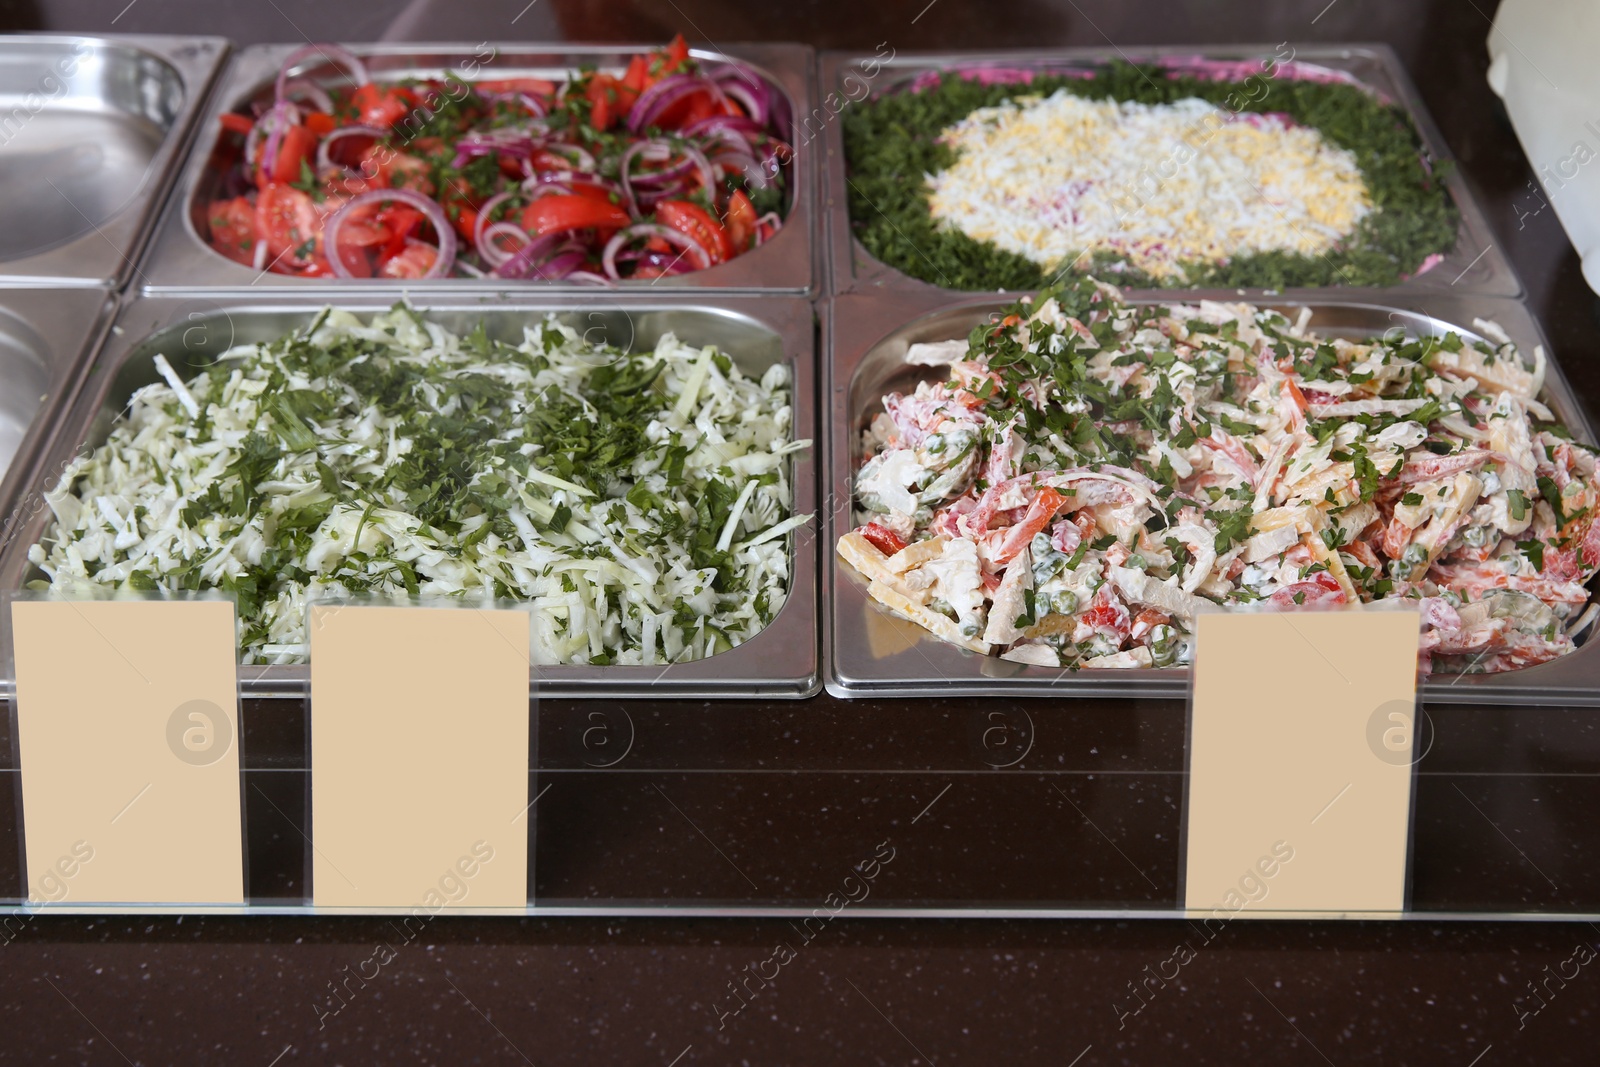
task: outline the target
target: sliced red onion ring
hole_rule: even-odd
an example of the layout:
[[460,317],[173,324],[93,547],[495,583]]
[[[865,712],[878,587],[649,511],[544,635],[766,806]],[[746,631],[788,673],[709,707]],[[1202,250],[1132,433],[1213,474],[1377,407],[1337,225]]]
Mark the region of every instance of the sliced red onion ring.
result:
[[601,274],[586,270],[574,270],[566,276],[566,281],[580,282],[610,287],[615,284],[612,280]]
[[255,165],[262,156],[261,142],[265,137],[271,150],[271,156],[275,157],[277,146],[272,140],[274,133],[281,142],[282,130],[300,122],[300,111],[291,103],[284,101],[275,104],[261,115],[247,135],[245,142],[245,159],[248,164]]
[[685,155],[693,161],[700,174],[704,188],[712,195],[717,187],[716,180],[712,167],[703,152],[691,145],[685,144],[683,148]]
[[286,99],[286,91],[290,74],[297,65],[314,56],[330,63],[342,63],[356,86],[367,84],[371,79],[363,62],[347,49],[332,43],[311,43],[295,50],[285,59],[280,69],[276,84],[276,97],[279,101]]
[[531,277],[549,280],[560,280],[565,278],[586,261],[587,253],[580,249],[573,249],[559,253],[534,268]]
[[777,212],[771,212],[758,218],[755,233],[755,245],[760,246],[763,242],[761,232],[762,226],[770,226],[773,236],[783,228],[783,221]]
[[596,162],[592,154],[579,146],[571,144],[552,143],[544,146],[546,151],[571,159],[579,170],[586,172],[594,172],[596,168]]
[[764,126],[772,118],[771,91],[765,79],[743,64],[727,62],[710,73],[710,79],[728,95],[738,101],[749,112],[750,118]]
[[721,87],[726,94],[740,104],[751,118],[758,123],[764,124],[767,120],[765,100],[757,96],[749,87],[739,80],[730,79],[721,83]]
[[698,134],[685,134],[703,143],[707,152],[726,150],[754,153],[750,141],[745,134],[736,129],[725,126],[717,126],[704,130]]
[[563,182],[555,181],[545,181],[536,183],[523,183],[523,195],[530,203],[546,196],[555,195],[573,195],[573,190],[571,186]]
[[567,183],[575,188],[579,186],[584,186],[603,191],[609,195],[615,195],[620,197],[622,192],[620,184],[613,180],[594,173],[581,172],[572,174],[566,179]]
[[682,160],[662,169],[641,171],[630,175],[630,182],[636,186],[657,185],[672,182],[685,176],[695,169],[695,161],[686,154]]
[[552,233],[531,240],[499,266],[490,272],[492,276],[502,278],[527,278],[535,264],[555,252],[568,238],[567,233]]
[[300,111],[292,104],[286,101],[279,101],[268,115],[274,116],[266,143],[262,150],[260,159],[262,170],[270,172],[274,165],[284,135],[287,129],[300,123]]
[[641,157],[650,162],[665,162],[670,159],[673,153],[671,146],[662,141],[652,140],[644,140],[635,143],[624,152],[618,163],[618,171],[623,197],[623,206],[636,219],[639,214],[637,199],[630,183],[629,168],[633,160]]
[[617,232],[607,244],[602,253],[602,266],[608,278],[620,279],[616,266],[616,255],[628,241],[639,238],[658,237],[684,252],[696,261],[695,269],[705,269],[711,265],[711,257],[704,247],[687,235],[675,229],[657,223],[638,223]]
[[461,272],[473,278],[483,278],[488,276],[483,271],[475,267],[463,260],[458,259],[453,266],[456,271]]
[[537,116],[542,117],[548,114],[548,108],[542,99],[525,92],[512,91],[500,93],[488,93],[480,92],[480,96],[493,101],[515,101]]
[[331,159],[331,147],[341,140],[351,136],[368,136],[376,141],[387,135],[384,131],[372,126],[358,125],[351,125],[335,129],[324,137],[318,147],[317,164],[319,172],[331,168],[350,170],[355,168],[339,164]]
[[457,237],[441,206],[430,198],[409,189],[398,188],[369,191],[356,195],[324,221],[324,247],[330,250],[328,260],[336,275],[346,278],[353,277],[339,253],[338,232],[354,212],[371,205],[399,201],[415,208],[434,226],[438,239],[437,256],[434,264],[421,278],[447,277],[456,261]]
[[502,154],[520,158],[530,158],[539,144],[525,131],[509,128],[485,133],[469,133],[456,144],[456,155],[451,165],[458,168],[470,159],[493,154]]
[[[490,198],[479,208],[474,230],[474,246],[480,258],[491,267],[497,267],[512,255],[495,244],[495,239],[500,236],[509,236],[505,230],[498,228],[509,224],[501,222],[490,225],[489,221],[496,207],[521,194],[519,189],[500,193]],[[526,241],[532,239],[517,226],[510,227]]]
[[757,164],[757,158],[747,149],[736,149],[726,148],[711,155],[710,159],[713,164],[732,164],[731,169],[741,171],[748,166]]
[[298,78],[286,83],[281,99],[291,100],[299,96],[307,98],[323,113],[332,114],[335,109],[331,96],[323,89],[308,79]]
[[497,242],[502,238],[511,238],[520,240],[521,244],[517,246],[517,252],[534,240],[527,232],[515,223],[505,220],[501,220],[490,224],[483,229],[478,245],[481,257],[490,268],[500,267],[517,253],[504,251]]
[[684,127],[682,131],[683,136],[698,137],[709,136],[726,131],[735,133],[741,136],[764,133],[767,126],[748,117],[724,115],[713,115]]
[[708,92],[715,96],[720,94],[720,90],[709,80],[697,75],[675,74],[663,79],[644,91],[630,108],[627,119],[628,130],[636,133],[655,122],[662,114],[675,103],[694,92]]

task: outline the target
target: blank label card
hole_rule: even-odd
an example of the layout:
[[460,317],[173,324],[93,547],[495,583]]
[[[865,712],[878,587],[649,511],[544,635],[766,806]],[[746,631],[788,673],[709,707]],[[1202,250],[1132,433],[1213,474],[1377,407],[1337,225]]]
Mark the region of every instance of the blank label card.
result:
[[527,612],[449,608],[315,605],[310,608],[313,870],[313,901],[317,906],[440,908],[449,907],[525,907],[527,902],[527,821],[529,766],[529,617]]
[[1419,622],[1416,611],[1353,610],[1309,613],[1206,613],[1198,616],[1190,736],[1185,907],[1221,917],[1264,912],[1399,912],[1404,906],[1407,847],[1411,820],[1412,742],[1415,708]]
[[38,903],[243,903],[244,897],[234,605],[221,600],[68,602],[19,600],[12,603],[28,900]]

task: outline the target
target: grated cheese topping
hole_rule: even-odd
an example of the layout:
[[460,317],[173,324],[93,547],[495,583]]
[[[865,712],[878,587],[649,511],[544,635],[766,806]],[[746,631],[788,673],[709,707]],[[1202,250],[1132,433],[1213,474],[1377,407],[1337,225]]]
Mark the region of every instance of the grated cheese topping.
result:
[[1352,153],[1328,143],[1315,128],[1293,125],[1274,114],[1231,114],[1197,97],[1163,105],[1087,100],[1061,89],[1047,98],[1027,97],[975,111],[942,134],[958,155],[955,165],[930,177],[930,212],[940,223],[1051,268],[1066,267],[1095,252],[1119,253],[1129,265],[1163,280],[1181,276],[1185,262],[1221,263],[1236,255],[1273,251],[1316,255],[1330,250],[1373,209],[1370,194]]

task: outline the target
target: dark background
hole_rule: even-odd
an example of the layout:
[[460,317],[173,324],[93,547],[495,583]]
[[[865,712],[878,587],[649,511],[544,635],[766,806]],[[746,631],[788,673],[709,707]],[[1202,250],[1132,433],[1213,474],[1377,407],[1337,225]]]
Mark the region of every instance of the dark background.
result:
[[[911,1063],[1279,1063],[1480,1065],[1596,1062],[1600,976],[1572,961],[1576,945],[1600,943],[1594,924],[1417,920],[1394,923],[1232,923],[1207,944],[1183,921],[838,920],[807,945],[785,920],[589,919],[438,919],[318,1027],[330,990],[395,933],[384,920],[43,917],[0,934],[0,1062],[120,1064]],[[1027,901],[1070,883],[1072,898],[1173,900],[1174,755],[1182,755],[1171,706],[1116,704],[1081,709],[1029,703],[1041,747],[1020,770],[1041,766],[1044,752],[1081,772],[1049,806],[1029,798],[1055,780],[985,771],[965,754],[972,706],[819,702],[778,712],[668,705],[632,708],[647,749],[629,772],[589,772],[562,742],[573,708],[553,706],[540,730],[552,793],[541,805],[540,897],[743,895],[733,870],[771,896],[801,900],[892,836],[898,893],[927,902]],[[245,43],[313,40],[662,40],[681,29],[694,43],[795,39],[821,48],[894,49],[1387,41],[1401,56],[1523,281],[1567,374],[1596,411],[1600,389],[1593,353],[1598,308],[1554,215],[1528,185],[1533,174],[1484,78],[1493,0],[1354,0],[962,3],[706,2],[303,0],[38,0],[0,3],[3,29],[214,34]],[[1600,868],[1589,856],[1600,767],[1590,711],[1439,714],[1441,739],[1419,785],[1419,886],[1437,910],[1600,911]],[[798,956],[735,1017],[728,983],[786,939]],[[1181,940],[1200,947],[1174,980],[1148,985],[1140,1012],[1129,985],[1164,968]],[[766,776],[706,775],[705,768],[764,767]],[[889,774],[887,752],[903,753],[906,773]]]

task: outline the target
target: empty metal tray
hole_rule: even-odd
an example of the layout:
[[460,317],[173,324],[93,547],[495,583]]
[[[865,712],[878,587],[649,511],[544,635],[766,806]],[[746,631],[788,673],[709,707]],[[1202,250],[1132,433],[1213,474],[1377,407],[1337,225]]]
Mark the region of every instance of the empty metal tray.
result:
[[228,45],[219,38],[131,36],[105,38],[53,36],[0,36],[0,182],[7,194],[0,202],[0,285],[50,284],[119,287],[134,269],[144,239],[162,203],[199,109]]
[[73,397],[82,379],[82,365],[108,326],[116,299],[104,289],[0,289],[0,510],[0,547],[19,535],[28,518],[44,508],[41,497],[18,496],[28,476],[31,458],[53,429],[52,416]]

